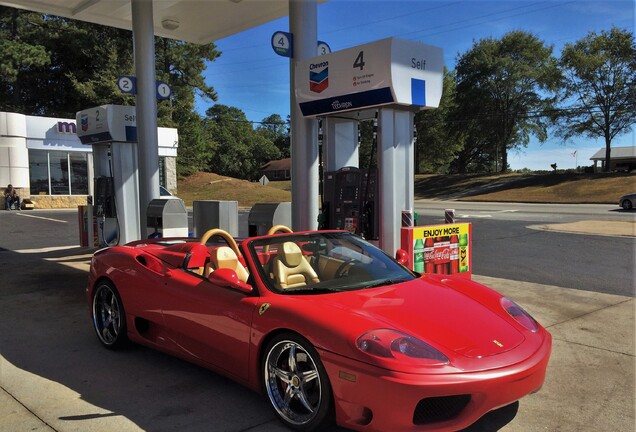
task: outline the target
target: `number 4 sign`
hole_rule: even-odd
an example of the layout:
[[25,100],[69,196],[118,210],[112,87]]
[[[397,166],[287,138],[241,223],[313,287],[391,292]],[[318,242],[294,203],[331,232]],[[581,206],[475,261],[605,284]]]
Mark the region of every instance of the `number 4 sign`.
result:
[[272,47],[276,54],[286,57],[292,57],[293,48],[292,50],[293,42],[293,37],[291,33],[280,31],[276,31],[272,36],[271,43]]

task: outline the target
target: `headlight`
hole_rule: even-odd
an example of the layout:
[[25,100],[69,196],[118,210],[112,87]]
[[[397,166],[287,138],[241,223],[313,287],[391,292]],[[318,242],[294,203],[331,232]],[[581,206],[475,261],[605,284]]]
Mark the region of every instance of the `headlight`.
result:
[[356,340],[356,346],[363,352],[378,357],[391,359],[417,361],[417,363],[428,365],[444,365],[449,363],[448,358],[436,349],[418,339],[398,331],[389,329],[376,329],[365,333]]
[[539,328],[537,321],[521,307],[511,300],[506,298],[507,297],[502,297],[500,301],[501,305],[512,318],[520,324],[529,330],[533,332],[537,332]]

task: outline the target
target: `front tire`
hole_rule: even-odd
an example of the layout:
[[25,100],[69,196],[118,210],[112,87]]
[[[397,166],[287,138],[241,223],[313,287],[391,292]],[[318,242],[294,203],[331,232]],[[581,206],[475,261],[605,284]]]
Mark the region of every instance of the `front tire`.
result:
[[624,210],[628,210],[632,209],[633,206],[631,201],[627,199],[622,202],[622,206]]
[[299,431],[308,432],[326,429],[333,421],[333,395],[327,374],[320,360],[317,352],[308,341],[298,335],[289,333],[275,337],[267,346],[263,363],[263,376],[265,388],[270,402],[275,412],[282,422],[292,429]]
[[126,318],[122,301],[116,288],[113,284],[107,281],[100,281],[93,292],[92,310],[93,326],[101,343],[108,349],[119,349],[125,346],[128,342],[127,333]]

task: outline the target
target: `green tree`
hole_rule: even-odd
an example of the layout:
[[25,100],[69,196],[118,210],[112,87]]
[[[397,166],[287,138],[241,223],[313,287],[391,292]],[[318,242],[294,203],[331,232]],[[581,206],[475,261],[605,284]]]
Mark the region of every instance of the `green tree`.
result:
[[[542,143],[547,137],[548,124],[541,115],[544,111],[552,108],[555,101],[553,94],[558,88],[560,74],[556,60],[552,55],[552,47],[547,47],[534,35],[521,31],[512,31],[498,40],[490,38],[475,42],[470,50],[459,57],[456,70],[457,82],[456,101],[463,116],[464,127],[473,137],[466,142],[466,146],[476,145],[481,148],[483,143],[489,143],[493,150],[477,152],[481,155],[495,153],[497,169],[503,172],[508,168],[507,157],[509,149],[528,145],[530,135],[535,135]],[[460,165],[459,172],[465,168]]]
[[371,120],[363,120],[358,123],[359,133],[359,167],[366,170],[372,167],[377,167],[377,122],[376,118]]
[[442,97],[438,108],[418,112],[415,117],[415,123],[417,135],[415,160],[417,173],[447,173],[452,163],[458,156],[463,147],[464,140],[460,128],[456,127],[453,117],[453,113],[456,108],[455,104],[456,88],[454,73],[445,70],[444,75]]
[[[87,107],[108,103],[132,104],[135,98],[117,91],[116,80],[119,75],[132,74],[132,32],[63,18],[8,8],[0,8],[0,25],[3,29],[9,21],[13,27],[11,34],[2,29],[0,36],[0,45],[10,46],[17,40],[24,46],[31,49],[13,50],[11,58],[0,55],[0,68],[4,71],[11,68],[11,64],[23,65],[14,69],[16,73],[0,77],[0,109],[34,115],[43,115],[65,117],[74,117],[76,112]],[[33,52],[46,54],[48,60],[37,62],[31,61]],[[11,85],[6,85],[7,79],[11,80]]]
[[[120,75],[135,75],[132,36],[130,31],[0,6],[0,110],[26,114],[74,118],[77,111],[93,106],[105,104],[135,105],[135,96],[120,92],[116,84]],[[200,116],[195,113],[195,94],[213,102],[217,96],[212,86],[207,85],[203,76],[207,61],[213,61],[220,55],[214,44],[200,45],[160,38],[155,38],[157,78],[168,83],[173,91],[170,100],[158,101],[158,121],[160,126],[179,128],[180,146],[177,162],[179,175],[183,175],[207,167],[210,157]]]
[[560,63],[564,73],[563,102],[572,104],[560,111],[560,133],[566,140],[574,136],[585,136],[593,138],[602,137],[605,142],[606,154],[604,170],[609,172],[612,140],[617,136],[630,131],[632,126],[636,123],[636,46],[633,33],[613,27],[610,31],[603,31],[599,34],[592,32],[577,42],[566,45],[562,52]]
[[204,131],[203,120],[195,111],[195,96],[199,94],[204,100],[217,101],[217,94],[212,86],[207,85],[202,74],[206,67],[206,61],[213,61],[221,54],[216,49],[214,44],[201,45],[191,44],[164,38],[156,38],[155,42],[156,52],[156,70],[157,78],[169,84],[172,91],[170,99],[158,102],[158,122],[160,126],[179,128],[179,154],[177,160],[177,171],[180,176],[186,176],[207,169],[213,155],[213,151]]
[[50,55],[42,45],[32,43],[32,33],[37,31],[38,26],[42,25],[42,16],[35,13],[20,12],[19,10],[0,6],[0,100],[5,111],[19,111],[21,107],[20,98],[22,91],[20,77],[29,73],[34,69],[40,68],[49,64],[51,60]]
[[235,107],[230,107],[217,103],[207,110],[204,125],[205,132],[209,145],[211,157],[207,170],[223,175],[250,180],[258,178],[260,167],[269,161],[280,158],[280,151],[271,141],[256,133],[242,111]]
[[290,143],[289,126],[290,120],[283,121],[281,116],[278,114],[272,114],[262,120],[259,126],[257,126],[256,131],[259,135],[273,143],[279,150],[281,154],[280,158],[285,158],[290,157]]

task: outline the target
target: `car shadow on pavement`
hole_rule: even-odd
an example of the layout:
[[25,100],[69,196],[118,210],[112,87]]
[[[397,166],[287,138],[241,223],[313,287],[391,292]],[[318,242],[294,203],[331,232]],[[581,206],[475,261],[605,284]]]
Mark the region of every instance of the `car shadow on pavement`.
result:
[[[121,351],[108,351],[100,345],[91,326],[88,304],[85,297],[88,264],[91,251],[83,247],[42,253],[18,253],[5,249],[0,252],[0,268],[12,270],[0,273],[0,343],[3,368],[1,387],[28,409],[37,407],[40,417],[58,431],[95,430],[96,422],[118,421],[119,430],[136,429],[159,431],[176,430],[201,431],[286,431],[274,416],[265,398],[219,375],[186,362],[140,346],[133,346]],[[519,404],[514,404],[491,413],[465,431],[495,431],[514,418]],[[345,431],[335,426],[329,432]],[[109,423],[98,423],[100,428]],[[122,422],[130,426],[121,428]]]

